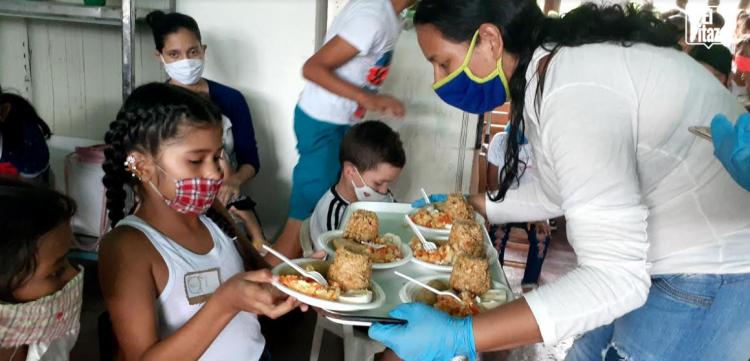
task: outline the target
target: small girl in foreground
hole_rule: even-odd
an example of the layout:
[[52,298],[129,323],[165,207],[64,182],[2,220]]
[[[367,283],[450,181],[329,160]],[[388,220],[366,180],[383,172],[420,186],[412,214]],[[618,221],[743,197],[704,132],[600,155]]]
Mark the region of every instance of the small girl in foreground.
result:
[[68,261],[66,256],[72,245],[73,237],[70,221],[76,208],[72,199],[48,189],[0,176],[0,360],[21,361],[66,361],[78,337],[83,285],[83,271],[75,269]]
[[[270,286],[272,277],[261,258],[247,242],[234,242],[206,213],[210,211],[222,182],[222,171],[219,166],[222,153],[222,125],[220,113],[209,101],[189,91],[172,85],[152,83],[140,87],[127,99],[105,137],[107,145],[104,183],[107,189],[107,206],[114,229],[103,240],[100,250],[100,280],[118,344],[121,360],[264,360],[269,358],[256,313],[274,318],[283,315],[297,306],[296,300],[285,299]],[[134,214],[124,218],[125,184],[134,188],[138,204]],[[228,223],[217,217],[221,224]]]

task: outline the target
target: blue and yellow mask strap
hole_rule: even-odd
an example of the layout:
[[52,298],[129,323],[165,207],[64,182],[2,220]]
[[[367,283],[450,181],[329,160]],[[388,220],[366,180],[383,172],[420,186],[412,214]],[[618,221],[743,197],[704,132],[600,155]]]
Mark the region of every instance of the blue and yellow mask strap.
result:
[[454,79],[462,73],[465,73],[473,81],[481,84],[490,81],[499,76],[508,96],[510,93],[508,80],[502,70],[502,56],[498,61],[495,70],[485,77],[481,78],[473,74],[469,67],[479,35],[479,29],[474,34],[467,53],[461,66],[449,75],[437,82],[433,84],[433,90],[437,89]]

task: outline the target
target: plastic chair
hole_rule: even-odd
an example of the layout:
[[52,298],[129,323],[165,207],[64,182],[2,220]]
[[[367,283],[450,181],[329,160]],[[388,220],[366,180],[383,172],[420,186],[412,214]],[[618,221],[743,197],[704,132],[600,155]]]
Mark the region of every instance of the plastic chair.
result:
[[313,336],[312,344],[310,354],[310,361],[318,361],[320,354],[323,336],[326,330],[342,338],[344,347],[344,361],[373,361],[375,354],[385,351],[385,347],[381,344],[369,338],[367,333],[348,325],[343,325],[335,323],[318,314]]

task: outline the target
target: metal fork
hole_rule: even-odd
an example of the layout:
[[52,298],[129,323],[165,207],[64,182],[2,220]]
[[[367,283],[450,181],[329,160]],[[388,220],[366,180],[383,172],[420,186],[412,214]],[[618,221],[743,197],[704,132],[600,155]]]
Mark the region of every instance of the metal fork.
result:
[[417,227],[411,219],[408,214],[404,216],[407,222],[419,240],[425,250],[429,252],[435,252],[438,248],[436,244],[432,242],[426,240]]
[[287,264],[304,277],[311,279],[324,286],[324,287],[328,287],[328,283],[323,275],[316,271],[307,271],[280,253],[269,246],[264,244],[262,247],[276,257],[280,259]]
[[395,274],[430,291],[438,295],[442,295],[449,296],[453,298],[463,305],[466,303],[463,300],[455,294],[449,291],[441,291],[434,288],[411,277],[403,274],[397,271],[394,271]]

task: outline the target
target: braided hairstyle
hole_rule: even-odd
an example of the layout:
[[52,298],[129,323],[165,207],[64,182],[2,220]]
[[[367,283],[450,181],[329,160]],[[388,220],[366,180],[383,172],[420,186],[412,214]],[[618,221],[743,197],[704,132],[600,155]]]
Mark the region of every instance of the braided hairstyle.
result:
[[126,156],[135,151],[155,155],[159,153],[160,145],[166,140],[176,138],[182,125],[188,125],[201,127],[212,126],[221,127],[221,119],[219,110],[206,99],[192,92],[172,85],[157,83],[150,83],[137,88],[127,99],[118,113],[115,121],[111,123],[105,138],[106,147],[105,152],[106,160],[103,166],[105,174],[103,181],[106,190],[108,214],[113,226],[125,216],[126,185],[136,188],[140,182],[125,167]]
[[[210,100],[186,89],[172,85],[161,83],[150,83],[139,87],[127,98],[105,136],[106,143],[103,181],[106,191],[108,216],[113,226],[125,217],[126,184],[136,191],[140,183],[130,172],[125,165],[126,157],[132,152],[137,151],[146,154],[157,155],[163,141],[179,137],[180,126],[187,125],[197,127],[221,127],[222,123],[220,111]],[[238,249],[248,269],[257,269],[264,265],[262,259],[252,247],[245,246],[251,242],[238,232],[230,216],[222,206],[215,202],[213,207],[205,214],[210,218],[230,237],[239,237]]]

